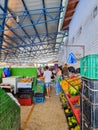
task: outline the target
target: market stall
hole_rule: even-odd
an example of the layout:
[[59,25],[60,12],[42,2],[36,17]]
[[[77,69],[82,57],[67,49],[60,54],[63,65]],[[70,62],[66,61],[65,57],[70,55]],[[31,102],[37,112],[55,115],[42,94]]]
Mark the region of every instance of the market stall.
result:
[[17,83],[18,83],[21,78],[22,80],[22,76],[9,76],[11,77],[2,78],[2,83],[5,84],[10,84],[14,89],[14,94],[16,94],[18,92],[17,87]]
[[80,129],[80,97],[81,81],[80,76],[76,76],[71,78],[69,77],[70,78],[66,78],[60,82],[62,89],[62,91],[60,93],[60,99],[62,103],[62,106],[64,110],[64,112],[66,116],[68,122],[69,128],[70,130],[79,129]]

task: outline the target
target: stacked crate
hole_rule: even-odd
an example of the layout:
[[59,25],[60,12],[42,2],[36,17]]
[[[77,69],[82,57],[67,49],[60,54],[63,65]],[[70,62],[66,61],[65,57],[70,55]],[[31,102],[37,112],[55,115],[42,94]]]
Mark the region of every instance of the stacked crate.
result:
[[8,95],[0,88],[0,130],[19,130],[20,128],[20,108],[18,104]]
[[33,96],[34,103],[43,103],[45,99],[45,90],[44,83],[42,81],[41,83],[37,83],[37,84],[38,85],[34,86],[33,90],[34,88],[34,98]]
[[98,55],[89,55],[87,56],[82,58],[81,61],[81,68],[82,84],[82,90],[80,106],[81,106],[81,130],[98,130]]
[[32,105],[33,101],[33,93],[32,88],[33,84],[31,83],[28,84],[30,85],[26,85],[29,83],[18,83],[18,91],[17,96],[18,94],[18,100],[21,106],[22,105],[27,106]]

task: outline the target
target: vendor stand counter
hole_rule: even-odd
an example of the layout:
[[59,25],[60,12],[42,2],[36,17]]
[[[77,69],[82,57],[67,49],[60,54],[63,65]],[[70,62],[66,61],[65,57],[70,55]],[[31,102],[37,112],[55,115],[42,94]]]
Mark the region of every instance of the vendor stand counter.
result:
[[14,88],[9,84],[2,84],[1,82],[0,87],[1,88],[7,92],[13,92],[14,90]]
[[33,84],[33,81],[29,82],[18,82],[17,84],[17,88],[32,88]]
[[22,78],[22,76],[9,76],[11,77],[2,78],[2,83],[7,84],[9,84],[14,87],[14,94],[18,93],[17,92],[17,84]]

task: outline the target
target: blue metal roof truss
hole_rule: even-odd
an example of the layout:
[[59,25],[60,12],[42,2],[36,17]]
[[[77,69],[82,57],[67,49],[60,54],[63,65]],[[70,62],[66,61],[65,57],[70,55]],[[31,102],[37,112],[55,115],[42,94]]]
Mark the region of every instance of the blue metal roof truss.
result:
[[[29,52],[29,56],[33,52],[39,53],[42,55],[46,54],[48,52],[49,54],[55,52],[53,53],[58,52],[59,47],[54,46],[57,44],[59,45],[61,44],[60,42],[56,42],[56,40],[60,38],[60,39],[64,37],[64,33],[62,32],[58,32],[58,30],[59,20],[63,18],[61,16],[60,18],[60,13],[63,12],[62,0],[60,0],[60,4],[59,7],[54,7],[46,8],[45,4],[45,0],[42,0],[42,7],[41,9],[29,10],[25,2],[25,0],[21,0],[22,4],[23,4],[24,10],[14,12],[11,8],[8,7],[8,0],[4,0],[4,5],[1,5],[0,3],[0,11],[1,9],[3,13],[0,14],[0,20],[1,18],[2,22],[0,22],[0,52],[2,57],[0,57],[0,60],[5,60],[7,56],[12,54],[16,57],[18,58],[18,53],[20,53],[20,54]],[[48,23],[50,23],[54,22],[56,21],[58,22],[57,27],[57,29],[52,32],[49,32],[48,29]],[[43,33],[39,33],[36,27],[38,25],[44,25],[45,27],[45,32]],[[9,20],[12,19],[15,21],[15,25],[13,26],[8,24],[7,21]],[[34,33],[30,34],[27,30],[28,28],[32,28],[34,31]],[[18,34],[16,30],[20,30],[24,33],[22,35]],[[9,30],[12,34],[12,36],[11,36],[5,33]],[[29,19],[29,23],[24,24],[25,19]],[[34,19],[33,20],[33,16],[35,16],[38,18]],[[62,36],[58,38],[57,36],[58,34]],[[19,21],[17,21],[17,16],[19,17]],[[3,46],[3,42],[7,44]],[[43,50],[47,50],[47,52],[43,52]],[[55,11],[56,8],[59,11]],[[41,13],[36,13],[39,11]],[[36,54],[34,53],[33,57]],[[26,47],[30,47],[29,49]],[[54,14],[56,15],[53,15]],[[22,48],[24,49],[21,49]]]

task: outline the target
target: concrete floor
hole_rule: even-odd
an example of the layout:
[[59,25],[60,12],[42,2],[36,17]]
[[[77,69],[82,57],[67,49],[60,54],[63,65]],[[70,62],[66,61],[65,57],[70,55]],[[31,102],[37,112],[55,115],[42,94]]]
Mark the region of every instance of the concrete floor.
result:
[[44,103],[32,105],[33,106],[22,106],[21,109],[21,130],[68,130],[67,122],[65,117],[64,112],[61,106],[61,103],[58,95],[57,97],[55,94],[55,88],[53,87],[51,87],[51,96],[48,100],[47,98]]

